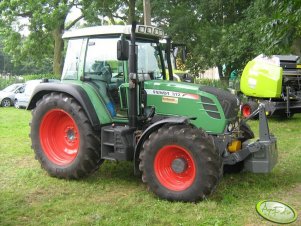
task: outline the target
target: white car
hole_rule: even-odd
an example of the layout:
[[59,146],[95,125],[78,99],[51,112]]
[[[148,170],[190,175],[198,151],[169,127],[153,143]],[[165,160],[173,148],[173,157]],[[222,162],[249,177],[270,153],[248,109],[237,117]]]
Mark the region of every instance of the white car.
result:
[[[29,101],[34,90],[37,86],[38,85],[44,81],[41,79],[38,80],[31,80],[26,82],[24,88],[24,92],[16,94],[14,100],[14,106],[17,108],[27,108]],[[49,79],[48,82],[60,82],[59,80],[51,79]]]
[[15,95],[21,92],[23,92],[24,88],[24,83],[15,83],[17,84],[13,84],[0,91],[0,102],[2,107],[8,107],[13,105],[15,97]]

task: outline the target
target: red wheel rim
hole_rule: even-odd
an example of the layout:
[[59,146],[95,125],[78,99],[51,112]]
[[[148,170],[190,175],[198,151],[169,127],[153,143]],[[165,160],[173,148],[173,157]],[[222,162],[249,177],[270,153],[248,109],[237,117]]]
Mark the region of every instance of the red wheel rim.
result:
[[245,117],[247,117],[251,115],[251,109],[249,105],[243,105],[242,110],[242,115]]
[[43,117],[40,128],[40,140],[42,148],[44,152],[50,161],[58,165],[65,165],[71,163],[76,157],[78,152],[80,141],[80,136],[78,128],[76,124],[71,115],[64,111],[59,109],[55,109],[50,111]]
[[[155,157],[154,166],[156,176],[160,183],[165,187],[170,190],[177,191],[181,191],[185,190],[191,186],[195,179],[196,175],[196,166],[193,159],[192,155],[184,148],[180,146],[176,145],[167,145],[160,149]],[[186,164],[181,172],[176,172],[173,167],[173,163],[178,160]]]

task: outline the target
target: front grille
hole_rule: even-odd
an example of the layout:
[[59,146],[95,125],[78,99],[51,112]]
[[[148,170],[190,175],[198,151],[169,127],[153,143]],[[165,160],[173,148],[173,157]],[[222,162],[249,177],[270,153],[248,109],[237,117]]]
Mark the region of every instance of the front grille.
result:
[[[228,119],[232,118],[237,117],[239,109],[239,103],[237,97],[229,92],[224,90],[213,87],[205,86],[201,86],[199,89],[204,92],[210,93],[216,97],[220,103],[223,109],[226,118]],[[210,99],[206,97],[201,97],[201,99],[205,104],[204,108],[210,116],[209,111],[211,112],[218,113],[218,112],[216,108],[216,112],[205,108],[206,104],[207,104],[211,105],[215,103]],[[218,117],[216,113],[214,118]],[[219,114],[218,114],[220,119],[220,112]],[[202,98],[207,98],[205,99],[202,100]]]
[[220,112],[219,114],[217,106],[214,104],[213,100],[204,96],[201,96],[201,101],[204,108],[207,114],[212,117],[217,119],[221,119]]

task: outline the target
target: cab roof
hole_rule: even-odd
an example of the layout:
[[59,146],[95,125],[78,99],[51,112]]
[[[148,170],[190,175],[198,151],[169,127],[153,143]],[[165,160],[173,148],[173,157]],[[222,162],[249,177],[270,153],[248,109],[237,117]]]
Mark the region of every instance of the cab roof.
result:
[[[120,34],[130,35],[132,26],[130,25],[110,25],[106,26],[102,26],[88,27],[74,30],[70,31],[66,31],[63,35],[63,39],[67,39],[79,37],[100,36],[105,35],[122,35]],[[137,25],[136,28],[136,32],[134,32],[138,35],[141,34],[141,35],[150,37],[159,38],[164,38],[164,31],[156,27],[150,26],[141,25]]]

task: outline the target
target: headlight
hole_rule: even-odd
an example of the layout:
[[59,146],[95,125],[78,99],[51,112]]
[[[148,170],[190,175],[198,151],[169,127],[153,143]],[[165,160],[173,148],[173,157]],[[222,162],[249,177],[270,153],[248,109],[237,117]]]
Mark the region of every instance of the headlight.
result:
[[238,129],[239,125],[239,122],[237,121],[233,122],[230,122],[227,127],[228,132],[232,132],[234,129]]
[[138,32],[143,33],[145,33],[145,27],[144,26],[139,26],[138,31]]
[[239,126],[239,122],[237,120],[235,123],[235,128],[238,128]]
[[228,127],[227,128],[230,133],[234,128],[234,124],[233,123],[229,123]]
[[152,34],[152,27],[147,27],[146,29],[146,33]]

